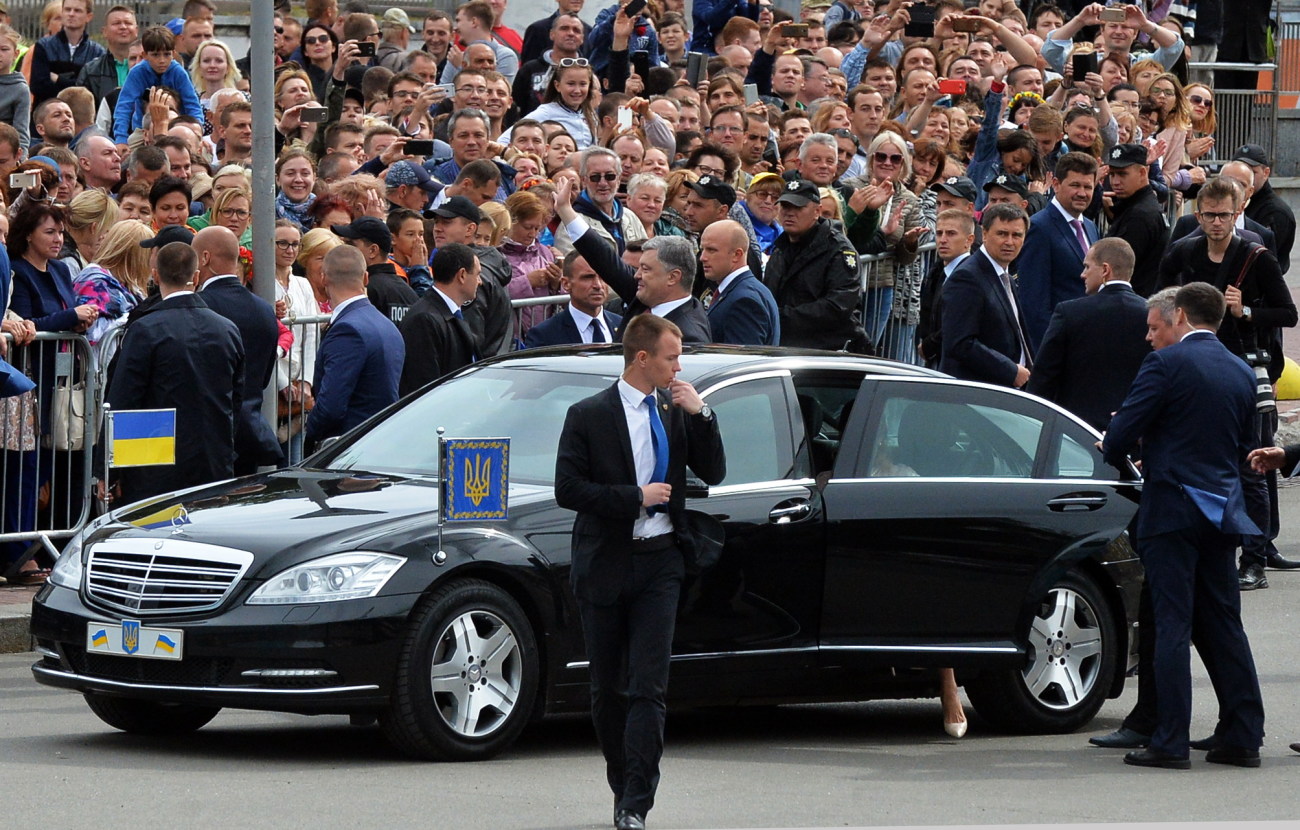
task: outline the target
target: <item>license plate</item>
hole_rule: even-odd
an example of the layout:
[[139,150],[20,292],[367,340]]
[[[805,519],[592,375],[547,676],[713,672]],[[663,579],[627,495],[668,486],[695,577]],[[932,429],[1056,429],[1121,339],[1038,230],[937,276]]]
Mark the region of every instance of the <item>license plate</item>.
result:
[[137,621],[123,620],[119,624],[88,622],[86,646],[88,652],[152,659],[173,660],[182,660],[184,634],[183,630],[177,629],[147,627]]

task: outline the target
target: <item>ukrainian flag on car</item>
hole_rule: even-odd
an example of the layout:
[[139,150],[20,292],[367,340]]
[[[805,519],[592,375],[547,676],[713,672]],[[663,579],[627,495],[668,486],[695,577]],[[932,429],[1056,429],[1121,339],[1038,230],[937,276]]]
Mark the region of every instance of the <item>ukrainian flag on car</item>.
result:
[[175,409],[160,409],[156,410],[135,410],[109,411],[107,434],[110,465],[115,468],[161,465],[171,465],[175,463]]

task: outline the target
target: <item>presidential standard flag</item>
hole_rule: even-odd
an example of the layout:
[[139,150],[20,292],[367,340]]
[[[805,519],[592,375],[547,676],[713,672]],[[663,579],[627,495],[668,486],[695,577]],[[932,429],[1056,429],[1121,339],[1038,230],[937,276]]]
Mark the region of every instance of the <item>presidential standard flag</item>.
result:
[[159,409],[155,410],[108,410],[106,432],[109,466],[115,468],[166,465],[175,464],[175,409]]
[[502,520],[507,518],[509,438],[467,438],[463,439],[443,439],[443,519],[448,522]]

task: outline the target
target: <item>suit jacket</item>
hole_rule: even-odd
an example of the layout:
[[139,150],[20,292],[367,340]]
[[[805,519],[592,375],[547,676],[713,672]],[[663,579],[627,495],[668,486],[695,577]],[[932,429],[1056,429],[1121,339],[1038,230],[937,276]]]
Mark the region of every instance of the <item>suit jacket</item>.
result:
[[1292,208],[1273,190],[1271,182],[1266,182],[1252,197],[1245,210],[1248,221],[1253,221],[1271,230],[1275,236],[1275,252],[1283,274],[1289,272],[1290,258],[1296,231],[1296,222]]
[[1246,514],[1240,471],[1246,456],[1258,443],[1255,422],[1255,381],[1251,370],[1210,332],[1202,332],[1153,353],[1146,357],[1125,401],[1112,420],[1102,445],[1106,461],[1119,466],[1141,441],[1144,483],[1136,525],[1139,538],[1177,531],[1193,525],[1199,512],[1228,534],[1258,535],[1260,531]]
[[923,279],[920,300],[920,317],[916,334],[926,368],[938,369],[941,361],[943,336],[942,331],[942,289],[947,279],[944,262],[936,256],[933,264]]
[[735,277],[720,296],[716,296],[706,311],[713,342],[736,345],[771,346],[780,345],[780,315],[772,292],[748,269]]
[[[559,440],[556,465],[555,492],[557,505],[577,512],[572,537],[571,583],[577,597],[601,605],[613,604],[631,566],[630,547],[634,522],[643,515],[628,425],[617,383],[571,406]],[[725,454],[716,418],[689,417],[662,392],[656,392],[669,444],[668,484],[673,488],[668,511],[678,543],[685,550],[694,545],[685,516],[686,466],[707,484],[719,484],[726,476]]]
[[[637,285],[633,270],[623,261],[615,250],[595,233],[590,230],[574,241],[574,247],[601,278],[612,287],[625,303],[624,313],[621,324],[614,332],[615,340],[621,342],[623,329],[634,316],[650,310],[636,297]],[[706,310],[696,297],[690,297],[686,303],[676,308],[665,317],[681,329],[684,343],[712,343],[713,337]]]
[[[524,338],[526,348],[532,348],[572,344],[580,344],[584,342],[568,306],[566,306],[550,318],[530,328]],[[608,311],[602,311],[605,323],[612,335],[619,327],[623,318],[621,316]]]
[[[940,370],[958,378],[1012,386],[1016,377],[1021,346],[1017,325],[1023,328],[1023,317],[1017,317],[994,267],[981,248],[972,252],[945,281],[942,291],[944,311],[942,323],[943,351]],[[1024,356],[1027,362],[1033,359],[1031,353]]]
[[227,478],[234,475],[236,412],[240,410],[245,379],[245,352],[237,325],[208,308],[200,294],[187,294],[160,302],[127,328],[105,399],[116,410],[176,408],[176,464],[122,470],[120,479],[127,502]]
[[367,298],[363,297],[346,306],[332,320],[318,350],[313,389],[315,405],[308,417],[305,428],[307,440],[314,441],[343,434],[397,400],[405,353],[405,344],[396,326],[373,306]]
[[[1019,278],[1019,297],[1026,326],[1025,335],[1032,349],[1037,350],[1046,331],[1053,312],[1059,303],[1085,296],[1085,287],[1081,277],[1084,255],[1074,230],[1054,203],[1049,203],[1046,207],[1034,214],[1016,268]],[[1085,217],[1080,217],[1089,246],[1099,238],[1095,223]]]
[[276,464],[283,458],[276,435],[261,413],[262,394],[271,381],[276,366],[279,331],[273,307],[241,284],[237,278],[223,278],[205,283],[199,294],[209,308],[234,323],[240,333],[245,355],[242,405],[236,425],[236,453],[239,467],[246,469],[264,464]]
[[[1276,237],[1273,231],[1247,216],[1244,220],[1244,228],[1236,229],[1236,235],[1253,242],[1264,245],[1276,258],[1278,253]],[[1171,244],[1189,236],[1195,237],[1204,235],[1194,215],[1189,214],[1176,219],[1169,241]]]
[[481,343],[467,320],[455,318],[442,295],[436,290],[430,290],[409,309],[399,328],[405,347],[405,359],[399,383],[399,395],[404,396],[445,375],[471,364],[480,355]]
[[1113,412],[1117,411],[1142,363],[1152,350],[1146,340],[1148,311],[1145,303],[1127,283],[1110,283],[1094,295],[1064,302],[1057,306],[1035,360],[1027,391],[1054,402],[1074,413],[1099,431],[1105,431]]

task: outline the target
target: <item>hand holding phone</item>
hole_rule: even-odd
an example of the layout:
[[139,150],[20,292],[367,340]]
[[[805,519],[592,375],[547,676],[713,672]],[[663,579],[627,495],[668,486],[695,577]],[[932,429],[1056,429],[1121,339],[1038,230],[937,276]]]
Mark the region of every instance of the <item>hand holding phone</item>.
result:
[[26,189],[35,187],[40,184],[40,175],[38,171],[12,172],[9,178],[9,187],[16,188]]
[[374,57],[376,54],[376,45],[370,41],[358,41],[356,44],[356,55],[359,57]]
[[634,18],[644,9],[647,4],[647,0],[631,0],[622,12],[629,18]]
[[783,24],[781,27],[781,37],[800,39],[808,36],[809,24]]
[[935,8],[931,6],[917,3],[908,8],[909,21],[904,27],[904,35],[908,37],[929,38],[934,36],[934,26]]
[[1105,8],[1100,12],[1099,17],[1100,21],[1104,23],[1110,22],[1119,23],[1124,23],[1126,20],[1126,12],[1123,6],[1110,6]]
[[632,129],[633,123],[633,112],[631,108],[622,106],[617,108],[617,124],[620,131],[628,130]]
[[938,92],[944,95],[957,96],[965,95],[967,88],[967,81],[958,79],[943,79],[938,82]]

